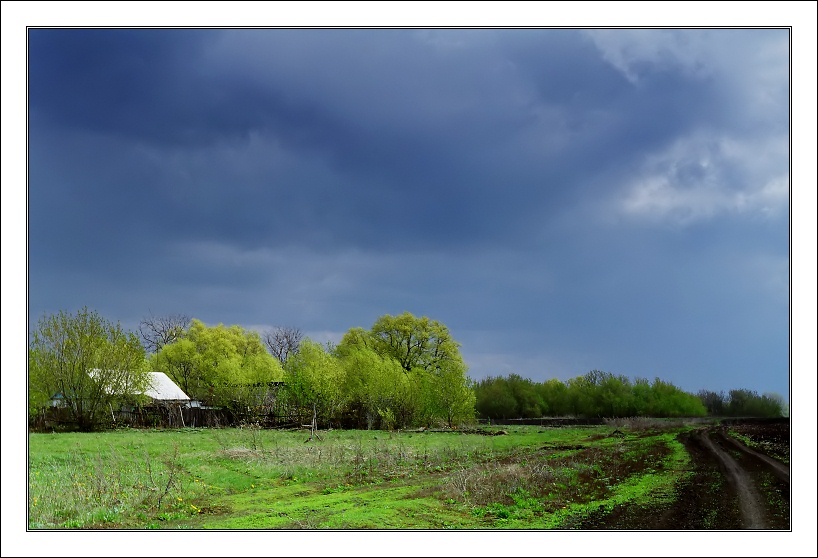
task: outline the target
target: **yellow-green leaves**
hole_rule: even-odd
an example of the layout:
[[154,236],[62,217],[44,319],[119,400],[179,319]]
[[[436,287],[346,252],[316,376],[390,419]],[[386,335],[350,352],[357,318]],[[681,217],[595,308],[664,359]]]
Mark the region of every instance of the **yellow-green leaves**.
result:
[[29,399],[41,404],[56,396],[80,428],[85,430],[97,428],[114,399],[139,391],[148,382],[144,349],[135,334],[123,331],[119,323],[113,323],[86,307],[73,314],[63,311],[53,315],[42,317],[32,335],[29,347]]
[[235,402],[246,405],[256,404],[258,400],[263,400],[269,390],[270,384],[282,381],[283,371],[279,362],[267,352],[258,333],[235,325],[227,327],[222,324],[211,327],[194,318],[188,329],[179,340],[165,345],[151,360],[151,365],[157,370],[165,372],[191,397],[216,405],[228,404]]

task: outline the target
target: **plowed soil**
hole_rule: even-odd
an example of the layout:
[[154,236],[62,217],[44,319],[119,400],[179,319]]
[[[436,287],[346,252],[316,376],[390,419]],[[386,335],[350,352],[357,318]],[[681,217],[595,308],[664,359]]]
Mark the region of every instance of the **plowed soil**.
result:
[[790,530],[789,422],[785,420],[764,421],[760,420],[735,421],[723,421],[721,426],[704,427],[679,436],[692,458],[688,477],[677,486],[675,502],[668,504],[619,506],[609,513],[592,515],[580,524],[579,529],[684,530]]

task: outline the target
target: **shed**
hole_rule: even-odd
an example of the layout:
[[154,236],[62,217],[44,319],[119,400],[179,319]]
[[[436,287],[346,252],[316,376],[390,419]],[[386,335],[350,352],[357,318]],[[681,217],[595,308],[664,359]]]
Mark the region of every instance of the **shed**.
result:
[[[118,391],[135,395],[145,395],[157,402],[187,402],[191,400],[174,381],[163,372],[157,371],[148,372],[148,385],[147,389],[140,391],[133,390],[126,384],[125,388]],[[99,372],[99,369],[93,369],[88,373],[92,377],[96,377]],[[113,390],[109,388],[108,392],[113,394]]]
[[190,401],[190,399],[173,380],[168,377],[164,372],[153,371],[148,373],[150,377],[150,387],[141,393],[157,401]]

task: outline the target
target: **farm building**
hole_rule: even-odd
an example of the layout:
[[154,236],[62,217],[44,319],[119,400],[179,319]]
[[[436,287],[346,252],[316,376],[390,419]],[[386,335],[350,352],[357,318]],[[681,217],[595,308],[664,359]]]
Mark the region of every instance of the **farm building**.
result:
[[[129,388],[126,374],[118,378],[115,373],[105,388],[108,395],[114,396],[104,403],[109,422],[115,425],[184,427],[189,426],[218,426],[234,424],[247,420],[278,420],[273,411],[278,391],[284,384],[280,382],[267,382],[245,385],[235,385],[235,389],[243,389],[247,398],[244,404],[231,404],[215,406],[206,401],[199,401],[190,397],[164,372],[152,371],[148,373],[147,387],[143,389]],[[68,424],[74,419],[67,406],[69,402],[76,403],[76,398],[65,398],[63,393],[57,393],[51,397],[50,408],[36,415],[45,424]],[[92,378],[102,379],[100,370],[93,369],[87,374]]]
[[185,426],[185,421],[183,413],[183,409],[191,406],[192,401],[172,379],[162,372],[152,371],[148,373],[149,378],[148,387],[144,390],[132,393],[132,395],[143,395],[149,397],[151,401],[141,409],[126,404],[121,407],[115,422],[132,423],[136,420],[145,420],[145,413],[153,416],[157,422],[171,426]]
[[[103,403],[107,408],[112,424],[136,424],[148,422],[152,424],[164,424],[174,426],[185,426],[184,410],[196,405],[188,395],[169,377],[164,372],[152,371],[147,373],[147,383],[145,389],[131,389],[128,383],[127,375],[109,374],[104,389],[107,394],[114,397]],[[70,424],[77,418],[68,407],[82,403],[86,410],[98,404],[99,399],[94,400],[89,408],[84,396],[78,401],[76,397],[65,397],[64,393],[57,392],[50,399],[50,409],[39,414],[44,424]],[[88,372],[88,376],[93,379],[101,379],[102,375],[100,369],[93,369]],[[131,396],[144,396],[135,399]]]
[[142,393],[155,401],[182,403],[188,404],[191,400],[172,379],[162,372],[153,371],[149,372],[150,378],[150,387]]
[[[191,400],[172,379],[162,372],[153,371],[149,373],[149,387],[138,394],[151,398],[151,402],[146,408],[161,412],[161,421],[171,426],[186,426],[181,408],[190,406]],[[134,419],[133,413],[135,409],[123,407],[120,412],[120,418],[128,422]]]
[[[188,405],[191,400],[172,379],[162,372],[154,371],[148,373],[149,377],[149,387],[143,391],[129,393],[132,395],[144,395],[150,397],[153,402],[174,403]],[[65,400],[62,393],[57,393],[51,397],[51,407],[60,407],[64,405]],[[98,374],[98,370],[94,369],[89,372],[89,376],[94,377]],[[110,389],[107,393],[111,393]]]

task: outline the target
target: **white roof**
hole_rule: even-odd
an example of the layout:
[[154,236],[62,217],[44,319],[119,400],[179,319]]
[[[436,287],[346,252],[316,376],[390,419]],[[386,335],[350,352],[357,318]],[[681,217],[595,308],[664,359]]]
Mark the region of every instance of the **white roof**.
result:
[[190,398],[180,389],[178,385],[174,382],[163,372],[154,371],[148,373],[150,377],[150,382],[151,386],[142,393],[156,400],[189,400]]
[[[155,400],[191,400],[173,380],[168,377],[165,373],[157,371],[148,372],[149,380],[149,387],[141,393]],[[99,373],[99,369],[92,369],[88,374],[94,379]],[[114,390],[108,387],[107,391],[111,394]]]

